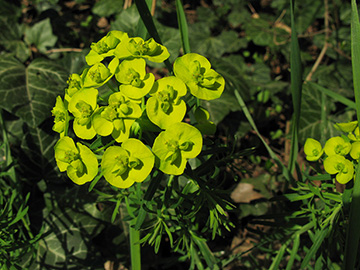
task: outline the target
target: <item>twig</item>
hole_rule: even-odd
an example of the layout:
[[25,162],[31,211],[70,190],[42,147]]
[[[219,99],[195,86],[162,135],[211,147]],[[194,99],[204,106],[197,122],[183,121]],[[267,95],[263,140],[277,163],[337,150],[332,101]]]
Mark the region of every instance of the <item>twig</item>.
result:
[[60,48],[56,49],[51,49],[46,51],[46,55],[47,54],[62,52],[82,52],[83,50],[84,49],[76,48]]
[[124,3],[123,9],[125,10],[126,9],[130,7],[132,3],[132,0],[125,0]]
[[152,2],[151,11],[151,15],[154,16],[156,5],[156,0],[153,0]]
[[311,81],[312,75],[314,74],[322,60],[329,46],[328,39],[329,41],[329,30],[330,32],[329,25],[328,0],[324,0],[325,13],[324,14],[325,34],[325,42],[323,47],[320,53],[311,70],[307,76],[306,77],[305,82],[310,81]]

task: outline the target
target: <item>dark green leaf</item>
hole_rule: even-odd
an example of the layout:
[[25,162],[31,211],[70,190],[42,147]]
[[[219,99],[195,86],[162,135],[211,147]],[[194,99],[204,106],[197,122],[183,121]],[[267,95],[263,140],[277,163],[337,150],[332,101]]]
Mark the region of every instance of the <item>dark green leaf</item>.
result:
[[101,17],[108,17],[115,14],[119,13],[121,11],[124,4],[124,1],[122,0],[100,0],[99,2],[98,0],[92,9],[92,12],[97,15]]
[[43,53],[47,52],[46,51],[54,46],[57,40],[57,36],[53,35],[51,23],[49,18],[47,18],[33,25],[32,27],[25,30],[25,42],[29,45],[35,45],[38,50]]
[[41,123],[47,118],[51,116],[51,110],[55,103],[56,96],[63,93],[65,87],[68,74],[64,67],[55,62],[44,59],[35,59],[27,68],[15,59],[10,57],[2,57],[0,60],[0,76],[2,79],[0,86],[0,106],[10,112],[19,117],[30,126],[35,127]]

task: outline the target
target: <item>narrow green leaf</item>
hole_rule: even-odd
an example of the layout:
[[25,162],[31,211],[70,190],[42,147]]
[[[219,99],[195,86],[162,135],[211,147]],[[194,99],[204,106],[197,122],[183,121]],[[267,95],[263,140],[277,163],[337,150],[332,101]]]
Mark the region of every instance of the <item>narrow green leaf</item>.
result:
[[[356,269],[355,264],[358,257],[358,250],[359,246],[360,232],[359,228],[360,226],[360,215],[358,214],[360,211],[360,173],[357,173],[356,174],[354,182],[354,186],[352,195],[352,199],[350,207],[350,213],[349,222],[347,230],[346,245],[345,250],[344,265],[343,269]],[[357,172],[360,170],[360,166],[357,164],[356,170]]]
[[351,50],[352,62],[353,76],[354,92],[357,111],[357,118],[359,121],[360,117],[360,107],[359,109],[360,101],[360,25],[358,11],[356,3],[356,0],[352,0],[351,27]]
[[101,178],[103,176],[101,172],[101,171],[100,169],[100,174],[98,174],[95,178],[90,184],[88,190],[90,192],[91,192],[93,188],[94,188],[97,183]]
[[269,146],[262,137],[246,105],[239,92],[237,87],[233,84],[235,88],[234,93],[240,107],[244,113],[248,121],[267,150],[271,158],[275,160],[275,161],[282,170],[283,173],[286,178],[287,179],[293,182],[293,180],[292,176],[289,172],[289,171],[283,164],[272,149]]
[[115,220],[118,213],[119,213],[120,203],[121,205],[121,200],[117,200],[116,205],[112,214],[111,221],[113,224]]
[[180,32],[183,48],[185,54],[189,53],[191,52],[190,47],[188,31],[188,28],[185,14],[181,0],[176,0],[176,4],[177,18]]
[[300,234],[296,233],[294,237],[293,246],[292,251],[291,249],[290,257],[287,264],[286,269],[287,270],[291,270],[294,262],[297,255],[298,249],[300,245]]
[[[148,37],[148,33],[145,25],[143,21],[142,20],[140,21],[139,22],[137,26],[137,31],[136,29],[137,34],[136,36],[143,38],[145,41]],[[146,0],[146,2],[149,10],[151,8],[152,0]]]
[[145,219],[147,212],[144,208],[145,207],[141,207],[139,211],[139,213],[136,219],[136,222],[134,228],[135,230],[139,230]]
[[315,83],[308,81],[307,84],[309,84],[323,93],[332,98],[338,102],[340,102],[348,107],[352,109],[356,109],[356,107],[355,102],[337,93],[325,88]]
[[295,168],[295,164],[298,153],[298,134],[300,114],[301,107],[302,85],[302,74],[301,63],[300,52],[295,24],[294,13],[294,4],[295,0],[290,0],[291,26],[291,53],[290,57],[291,79],[291,88],[293,105],[294,109],[294,113],[292,121],[292,132],[291,147],[288,170],[291,174],[294,168]]
[[301,194],[303,195],[296,193],[291,193],[287,194],[282,195],[288,199],[288,200],[292,202],[297,201],[308,199],[313,197],[314,195],[313,193]]
[[[329,230],[329,227],[327,226],[323,228],[316,232],[315,237],[313,241],[313,244],[310,249],[307,253],[303,261],[302,262],[300,269],[304,269],[308,266],[309,262],[313,257],[317,251],[320,247],[323,241],[327,235]],[[353,268],[347,268],[350,269],[355,269]]]
[[[358,252],[360,235],[360,230],[358,229],[360,225],[360,215],[358,214],[360,210],[360,173],[356,173],[350,209],[350,213],[349,222],[347,230],[347,234],[345,252],[343,269],[355,269]],[[360,70],[360,25],[357,5],[356,0],[352,0],[351,3],[352,8],[351,17],[351,49],[352,57],[353,79],[355,99],[356,104],[357,118],[359,121],[360,117]],[[360,168],[358,164],[355,172],[359,172]]]
[[[145,0],[135,0],[135,3],[138,10],[141,18],[150,36],[154,38],[154,40],[160,44],[162,44],[160,37],[154,23],[153,19],[146,2]],[[172,66],[168,59],[164,61],[164,62],[169,71],[172,72]]]
[[286,243],[284,243],[278,252],[270,267],[269,266],[269,270],[274,270],[279,269],[279,266],[282,259],[285,253],[286,248],[288,244]]

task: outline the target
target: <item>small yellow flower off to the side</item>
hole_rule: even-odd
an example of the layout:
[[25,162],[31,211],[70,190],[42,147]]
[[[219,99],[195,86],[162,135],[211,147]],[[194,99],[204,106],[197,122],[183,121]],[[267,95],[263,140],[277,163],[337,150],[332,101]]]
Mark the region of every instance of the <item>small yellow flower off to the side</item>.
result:
[[321,145],[319,141],[316,140],[308,137],[304,145],[304,151],[306,155],[306,159],[309,161],[316,161],[321,157],[324,152]]

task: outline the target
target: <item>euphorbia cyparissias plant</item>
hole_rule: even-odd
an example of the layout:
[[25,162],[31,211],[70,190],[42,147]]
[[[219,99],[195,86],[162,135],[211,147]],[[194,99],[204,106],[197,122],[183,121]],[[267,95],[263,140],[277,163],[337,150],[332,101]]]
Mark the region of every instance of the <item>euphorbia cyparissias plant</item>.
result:
[[[192,53],[181,56],[174,63],[174,75],[155,80],[155,76],[146,69],[146,61],[163,62],[168,59],[170,55],[166,47],[156,42],[152,38],[145,40],[139,37],[129,37],[127,33],[120,31],[111,31],[100,40],[91,44],[91,50],[85,58],[88,65],[81,74],[74,73],[70,75],[63,99],[59,96],[53,109],[54,123],[53,130],[59,133],[61,138],[55,146],[55,158],[61,172],[66,172],[72,181],[80,185],[93,180],[98,173],[98,159],[101,163],[101,172],[106,181],[118,188],[128,188],[136,182],[141,182],[146,180],[154,168],[170,175],[182,175],[189,159],[196,158],[202,150],[203,144],[202,134],[215,134],[215,125],[209,120],[210,114],[200,105],[197,99],[211,100],[220,97],[225,87],[224,78],[212,68],[209,60],[198,54]],[[193,125],[182,122],[187,113],[192,113]],[[196,101],[195,105],[187,106],[184,100]],[[70,137],[74,132],[76,137],[76,142]]]

